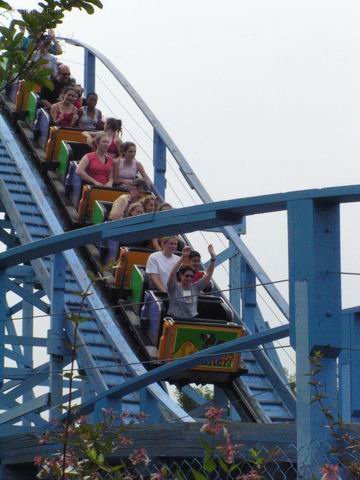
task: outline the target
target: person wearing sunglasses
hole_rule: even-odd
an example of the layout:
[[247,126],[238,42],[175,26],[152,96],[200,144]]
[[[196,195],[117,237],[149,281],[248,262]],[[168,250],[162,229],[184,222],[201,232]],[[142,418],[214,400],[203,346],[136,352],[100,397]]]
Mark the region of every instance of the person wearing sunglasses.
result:
[[216,256],[213,246],[209,244],[208,249],[210,256],[210,261],[209,266],[204,276],[196,282],[192,283],[195,271],[189,264],[189,258],[191,251],[191,247],[185,246],[179,259],[171,271],[168,281],[169,305],[167,314],[175,318],[184,319],[189,319],[197,317],[198,313],[197,307],[198,301],[198,296],[209,284],[215,268]]

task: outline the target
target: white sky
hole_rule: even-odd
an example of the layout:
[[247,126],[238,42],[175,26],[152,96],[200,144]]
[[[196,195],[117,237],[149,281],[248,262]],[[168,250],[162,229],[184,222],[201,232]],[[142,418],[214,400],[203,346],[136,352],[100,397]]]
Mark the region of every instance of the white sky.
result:
[[[142,96],[171,135],[211,194],[217,200],[296,190],[358,183],[358,160],[360,156],[360,28],[360,5],[359,1],[311,0],[225,0],[221,2],[210,0],[103,0],[104,9],[91,16],[81,13],[71,13],[57,33],[85,41],[107,55],[118,67]],[[274,280],[287,277],[286,215],[272,214],[247,219],[248,233],[245,240]],[[343,270],[360,272],[358,220],[360,209],[355,205],[343,207]],[[345,277],[344,282],[344,306],[359,305],[360,277]],[[17,8],[30,8],[38,2],[19,0],[11,2]],[[98,73],[114,94],[118,93],[106,74],[99,68]],[[112,107],[130,129],[130,122],[119,105]],[[76,55],[70,47],[66,47],[65,57],[74,60]],[[149,170],[151,165],[146,158],[141,158]],[[74,72],[79,67],[68,62]],[[105,89],[99,82],[96,90]]]

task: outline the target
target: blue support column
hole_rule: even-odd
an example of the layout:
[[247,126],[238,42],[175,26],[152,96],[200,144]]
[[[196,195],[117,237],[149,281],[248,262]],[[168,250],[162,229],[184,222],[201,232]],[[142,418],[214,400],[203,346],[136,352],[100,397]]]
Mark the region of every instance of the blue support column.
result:
[[7,307],[6,294],[7,272],[6,269],[0,270],[0,388],[4,382],[4,366],[5,368],[4,362],[5,358],[4,353],[5,355],[5,323],[7,319]]
[[148,415],[146,423],[161,423],[163,420],[160,409],[159,408],[159,404],[157,400],[150,394],[146,387],[140,390],[140,408],[141,412],[143,412]]
[[240,285],[242,288],[240,292],[242,305],[242,320],[251,333],[255,332],[256,304],[256,287],[254,286],[256,283],[256,277],[254,273],[250,268],[244,257],[242,257],[240,261],[241,269],[240,281]]
[[[23,306],[22,311],[23,319],[22,323],[23,323],[22,333],[23,337],[31,338],[34,336],[33,327],[33,305],[27,301],[23,300]],[[26,361],[26,364],[33,368],[33,345],[24,345],[23,350],[23,355]],[[23,288],[31,294],[33,293],[33,284],[30,279],[25,279],[24,283]],[[29,389],[23,396],[23,402],[25,403],[33,399],[34,397],[32,389]],[[31,426],[31,422],[24,418],[22,422],[24,426]]]
[[61,403],[63,395],[63,382],[62,371],[64,351],[64,299],[65,277],[65,269],[66,267],[65,260],[62,254],[56,254],[53,256],[51,277],[51,318],[50,329],[48,332],[48,353],[50,357],[50,419],[54,419],[62,415],[61,407]]
[[84,91],[85,95],[86,95],[91,92],[95,92],[95,57],[89,50],[85,49],[84,50]]
[[359,347],[360,343],[360,312],[346,312],[343,316],[343,345],[344,349],[340,354],[338,367],[339,371],[340,405],[340,416],[344,423],[360,423],[360,385],[359,381],[360,353]]
[[337,390],[336,363],[341,347],[341,285],[340,276],[332,272],[340,272],[340,228],[339,205],[308,199],[288,202],[289,268],[290,309],[290,341],[296,352],[297,376],[297,429],[298,471],[317,474],[322,460],[321,453],[327,454],[331,445],[334,440],[330,433],[325,416],[318,401],[313,401],[315,393],[314,387],[309,384],[309,372],[314,369],[309,357],[316,351],[321,351],[323,356],[321,363],[322,368],[316,379],[321,383],[320,390],[326,395],[322,401],[325,408],[330,410],[335,419],[338,415],[337,408]]
[[[230,290],[229,295],[230,302],[240,318],[240,313],[241,291],[240,289],[241,285],[241,257],[240,253],[236,253],[230,257],[229,262],[229,286]],[[230,240],[230,247],[233,246]]]
[[164,142],[155,129],[154,128],[153,151],[154,177],[154,184],[159,195],[164,199],[165,199],[166,180],[165,176],[166,170],[166,146]]

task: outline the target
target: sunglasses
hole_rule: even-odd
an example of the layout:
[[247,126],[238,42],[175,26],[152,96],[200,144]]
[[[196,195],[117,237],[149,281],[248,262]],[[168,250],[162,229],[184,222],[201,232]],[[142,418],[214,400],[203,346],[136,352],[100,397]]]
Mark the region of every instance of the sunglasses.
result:
[[195,276],[192,274],[187,274],[183,276],[186,278],[192,278]]

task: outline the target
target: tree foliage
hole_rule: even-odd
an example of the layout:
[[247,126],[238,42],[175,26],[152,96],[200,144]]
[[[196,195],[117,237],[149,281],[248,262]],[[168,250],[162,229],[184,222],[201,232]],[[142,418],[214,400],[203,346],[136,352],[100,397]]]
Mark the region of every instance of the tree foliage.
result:
[[[49,29],[54,29],[62,23],[66,14],[75,9],[82,10],[88,14],[93,14],[96,8],[102,8],[102,2],[98,0],[42,0],[38,2],[36,9],[21,9],[17,10],[19,18],[14,19],[11,2],[0,0],[0,15],[5,21],[5,25],[0,25],[0,86],[1,90],[7,88],[20,79],[24,79],[30,89],[35,84],[52,88],[52,83],[49,79],[50,70],[43,67],[47,62],[43,60],[32,62],[33,55],[39,45],[39,38]],[[31,34],[31,39],[25,49],[21,48],[26,31]]]

